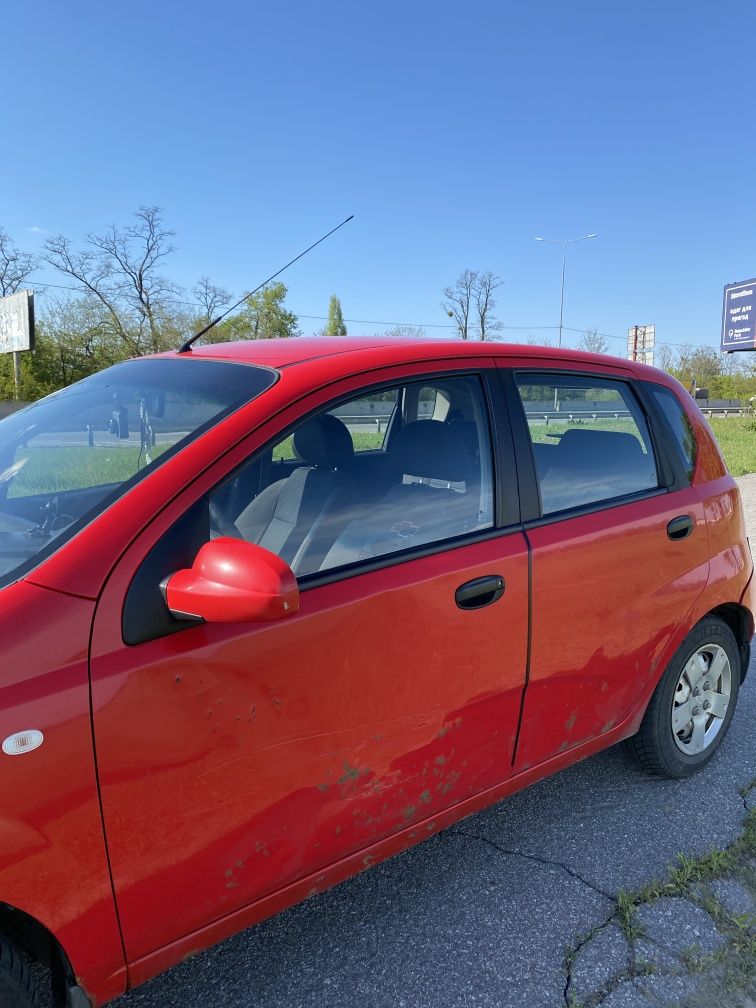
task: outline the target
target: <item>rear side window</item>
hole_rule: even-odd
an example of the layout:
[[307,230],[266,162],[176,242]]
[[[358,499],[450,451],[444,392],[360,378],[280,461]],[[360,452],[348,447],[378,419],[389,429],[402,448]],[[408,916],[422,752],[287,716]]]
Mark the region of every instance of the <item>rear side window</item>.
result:
[[661,386],[652,384],[648,386],[656,402],[661,409],[672,430],[674,440],[689,482],[691,480],[695,468],[697,453],[697,445],[694,433],[689,417],[673,392]]
[[520,374],[516,378],[529,429],[544,515],[611,500],[653,489],[659,485],[657,469],[650,436],[643,412],[629,386],[620,381],[565,375]]

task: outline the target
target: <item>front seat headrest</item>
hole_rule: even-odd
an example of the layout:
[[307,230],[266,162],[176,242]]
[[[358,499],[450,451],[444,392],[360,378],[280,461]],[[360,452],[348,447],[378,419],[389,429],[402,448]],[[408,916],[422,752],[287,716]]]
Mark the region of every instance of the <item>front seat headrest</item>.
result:
[[350,462],[353,456],[353,442],[348,429],[345,424],[333,415],[326,413],[318,416],[307,422],[295,432],[293,440],[294,451],[308,466],[328,469],[337,469]]
[[465,482],[471,478],[470,457],[462,438],[452,426],[438,420],[420,420],[408,424],[399,430],[393,443],[391,455],[394,465],[402,474],[451,482]]

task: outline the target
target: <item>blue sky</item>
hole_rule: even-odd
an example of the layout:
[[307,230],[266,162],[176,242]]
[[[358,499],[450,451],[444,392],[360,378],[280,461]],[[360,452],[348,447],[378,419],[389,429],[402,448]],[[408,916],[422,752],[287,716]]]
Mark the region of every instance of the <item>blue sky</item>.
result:
[[[444,324],[440,290],[466,268],[491,269],[504,278],[497,311],[513,340],[558,321],[560,250],[534,241],[535,234],[564,239],[597,231],[599,238],[570,247],[564,324],[623,336],[629,325],[655,322],[660,342],[718,343],[723,283],[756,276],[753,115],[755,5],[750,2],[523,2],[293,2],[263,3],[135,0],[119,4],[4,1],[2,24],[3,155],[0,159],[0,224],[29,251],[58,231],[77,238],[110,222],[125,223],[138,204],[160,205],[178,236],[171,273],[188,287],[203,273],[240,295],[350,213],[356,219],[285,274],[291,309],[303,315],[325,315],[330,293],[339,293],[347,319]],[[378,325],[353,324],[355,334],[379,331]],[[322,324],[302,318],[305,333]]]

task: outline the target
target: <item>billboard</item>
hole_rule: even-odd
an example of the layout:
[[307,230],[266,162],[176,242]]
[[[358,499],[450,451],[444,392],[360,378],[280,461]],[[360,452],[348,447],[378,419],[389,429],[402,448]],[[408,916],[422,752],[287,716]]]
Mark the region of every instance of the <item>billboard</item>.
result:
[[745,282],[726,285],[724,291],[723,317],[721,339],[721,352],[731,352],[739,350],[756,350],[756,278]]
[[33,293],[29,291],[22,291],[0,299],[0,353],[15,352],[34,349],[34,320]]
[[641,325],[628,328],[627,351],[628,359],[651,365],[654,363],[655,329],[655,325]]

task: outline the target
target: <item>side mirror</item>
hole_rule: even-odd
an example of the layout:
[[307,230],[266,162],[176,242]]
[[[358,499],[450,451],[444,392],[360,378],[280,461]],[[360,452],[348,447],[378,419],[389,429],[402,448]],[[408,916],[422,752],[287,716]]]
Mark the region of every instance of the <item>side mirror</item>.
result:
[[292,616],[299,610],[299,594],[296,579],[289,566],[276,555],[261,547],[235,538],[221,537],[205,543],[199,551],[191,568],[177,571],[160,585],[170,612],[179,619],[196,618],[209,622],[265,622]]

